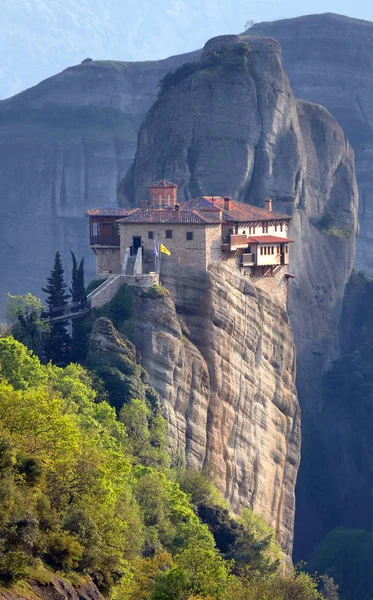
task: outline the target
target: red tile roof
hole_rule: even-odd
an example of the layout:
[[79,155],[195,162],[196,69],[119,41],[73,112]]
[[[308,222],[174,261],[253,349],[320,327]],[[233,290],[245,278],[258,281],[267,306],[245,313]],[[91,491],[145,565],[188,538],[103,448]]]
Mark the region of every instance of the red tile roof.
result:
[[260,236],[249,236],[247,239],[248,243],[260,243],[264,244],[265,243],[271,244],[272,243],[292,243],[295,241],[294,240],[277,236],[267,235],[264,235]]
[[230,210],[224,210],[225,202],[223,197],[219,197],[203,196],[204,197],[197,198],[183,202],[181,205],[181,210],[189,210],[194,209],[198,210],[212,208],[217,208],[222,210],[222,220],[225,221],[243,222],[256,221],[264,221],[291,220],[290,216],[286,214],[272,211],[247,204],[230,200]]
[[[98,209],[93,209],[86,211],[85,215],[92,216],[111,216],[124,217],[123,222],[132,222],[145,223],[149,222],[160,223],[204,223],[233,222],[240,223],[255,222],[288,221],[292,218],[284,213],[275,212],[265,209],[230,200],[230,210],[224,210],[225,203],[223,197],[209,197],[205,196],[180,203],[178,211],[167,209],[122,209],[118,208]],[[178,187],[174,184],[163,180],[148,187],[167,187],[168,185]],[[221,213],[221,221],[217,214],[220,209]]]
[[134,209],[114,208],[108,208],[98,209],[94,208],[86,211],[85,210],[85,215],[90,216],[104,216],[123,217],[131,213]]
[[122,224],[131,223],[153,223],[176,224],[218,224],[221,222],[212,216],[202,214],[195,210],[185,211],[179,211],[164,209],[136,209],[126,217],[117,221]]
[[174,183],[168,181],[164,179],[159,181],[158,181],[149,185],[148,188],[178,188],[178,185]]

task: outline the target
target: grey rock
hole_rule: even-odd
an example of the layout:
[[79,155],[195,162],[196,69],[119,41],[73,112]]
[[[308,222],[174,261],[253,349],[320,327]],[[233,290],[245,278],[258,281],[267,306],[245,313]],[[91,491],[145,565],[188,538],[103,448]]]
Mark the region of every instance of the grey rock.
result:
[[156,98],[158,81],[167,72],[173,70],[183,62],[194,59],[192,55],[183,55],[158,62],[136,63],[94,61],[73,67],[8,100],[0,101],[0,282],[0,315],[4,314],[7,291],[15,294],[30,291],[38,295],[52,266],[54,252],[59,249],[66,266],[70,264],[69,250],[73,249],[79,257],[85,255],[87,279],[94,277],[94,256],[89,247],[87,219],[83,216],[86,209],[96,206],[117,206],[117,185],[131,164],[136,148],[137,131],[144,115]]
[[[133,339],[142,357],[142,364],[149,374],[149,382],[159,393],[168,425],[168,436],[172,449],[183,455],[188,467],[199,470],[208,463],[213,469],[214,482],[229,502],[233,511],[237,512],[246,506],[252,506],[275,530],[287,557],[291,556],[295,505],[294,490],[300,456],[300,413],[295,386],[295,350],[289,321],[285,310],[265,293],[255,288],[248,280],[223,265],[211,267],[207,273],[188,268],[171,267],[162,277],[172,291],[172,297],[153,298],[141,291],[134,296]],[[185,336],[182,320],[187,325],[191,335]]]
[[357,240],[356,269],[366,271],[368,275],[373,275],[373,179],[372,171],[373,143],[373,85],[372,80],[373,58],[373,23],[334,14],[320,14],[265,23],[259,23],[246,32],[249,35],[261,35],[274,38],[281,44],[283,63],[295,96],[325,106],[340,124],[355,151],[356,171],[359,188],[359,212],[360,232]]
[[[275,210],[286,211],[293,217],[290,235],[296,240],[291,252],[290,271],[296,275],[295,281],[290,284],[289,313],[294,332],[298,356],[298,382],[301,395],[316,404],[322,371],[338,353],[338,330],[345,284],[354,265],[355,237],[357,226],[357,190],[354,172],[353,152],[340,127],[324,107],[295,99],[281,63],[279,42],[265,38],[224,36],[206,43],[207,53],[212,46],[221,58],[221,63],[210,65],[202,57],[201,68],[164,93],[151,108],[140,130],[135,160],[121,187],[128,201],[138,202],[146,192],[147,181],[163,177],[180,183],[179,193],[182,199],[199,194],[228,194],[239,200],[261,206],[265,197],[272,197]],[[335,213],[334,228],[327,234],[320,230],[320,220]],[[232,61],[238,61],[238,67],[232,68]]]

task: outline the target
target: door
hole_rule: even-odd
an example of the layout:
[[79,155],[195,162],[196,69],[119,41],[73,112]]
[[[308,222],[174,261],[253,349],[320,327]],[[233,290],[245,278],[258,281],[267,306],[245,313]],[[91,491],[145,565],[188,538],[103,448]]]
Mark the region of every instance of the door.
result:
[[141,236],[134,236],[133,239],[133,254],[136,255],[139,247],[140,249],[141,247],[141,240],[142,240]]

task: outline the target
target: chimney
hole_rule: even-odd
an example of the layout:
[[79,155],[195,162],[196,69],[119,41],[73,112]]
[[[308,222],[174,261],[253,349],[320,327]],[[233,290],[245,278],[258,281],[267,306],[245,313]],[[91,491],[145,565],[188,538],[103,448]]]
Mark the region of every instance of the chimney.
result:
[[145,199],[141,200],[141,207],[142,209],[146,209],[147,207],[147,201],[148,200]]
[[270,198],[265,198],[265,206],[266,210],[271,211],[272,211],[272,199]]
[[232,206],[232,201],[230,197],[224,197],[224,210],[226,211],[230,211]]
[[214,196],[211,196],[211,202],[213,206],[215,202],[215,200]]

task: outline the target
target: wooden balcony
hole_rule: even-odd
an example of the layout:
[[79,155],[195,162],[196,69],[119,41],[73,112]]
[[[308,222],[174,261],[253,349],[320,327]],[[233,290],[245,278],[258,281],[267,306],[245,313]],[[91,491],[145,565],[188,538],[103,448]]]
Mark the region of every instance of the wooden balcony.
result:
[[247,248],[248,244],[247,239],[247,234],[232,234],[224,239],[221,245],[221,251],[227,251],[231,252],[239,249],[243,249]]
[[107,218],[109,217],[90,217],[90,246],[116,247],[120,247],[120,241],[119,228],[116,222],[117,217]]

